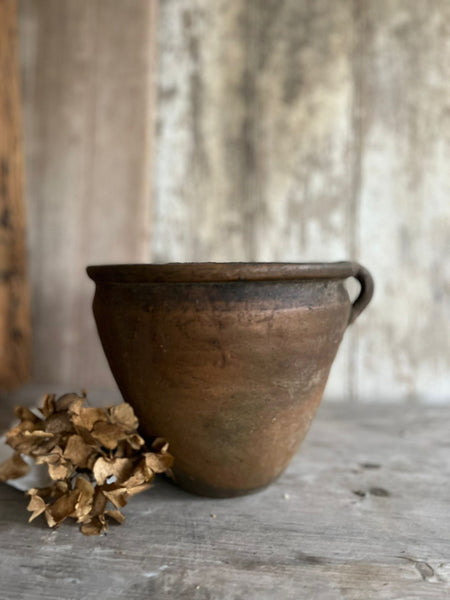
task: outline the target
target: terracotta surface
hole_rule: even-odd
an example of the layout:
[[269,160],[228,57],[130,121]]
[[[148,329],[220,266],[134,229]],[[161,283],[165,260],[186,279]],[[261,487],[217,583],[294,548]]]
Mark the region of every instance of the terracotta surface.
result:
[[[330,368],[347,325],[355,319],[372,298],[373,282],[369,273],[357,263],[322,264],[240,263],[203,263],[155,265],[129,265],[88,267],[88,274],[96,283],[94,313],[101,341],[114,376],[125,399],[134,406],[146,437],[161,436],[167,438],[175,458],[174,480],[186,489],[201,494],[216,496],[239,495],[264,486],[282,473],[307,433],[321,399]],[[352,275],[361,282],[361,293],[353,305],[342,282]]]

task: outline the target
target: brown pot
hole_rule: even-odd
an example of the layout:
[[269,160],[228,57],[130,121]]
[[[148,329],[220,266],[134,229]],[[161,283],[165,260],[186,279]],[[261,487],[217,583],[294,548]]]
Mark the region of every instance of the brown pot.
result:
[[[101,341],[112,371],[125,400],[133,406],[140,420],[144,437],[160,436],[167,439],[175,459],[174,476],[176,482],[189,491],[209,496],[232,496],[246,493],[266,485],[283,472],[307,433],[321,399],[330,369],[344,332],[370,301],[373,291],[373,281],[368,271],[355,262],[325,264],[241,263],[203,263],[103,266],[87,267],[88,274],[97,283],[93,309]],[[352,276],[359,280],[362,290],[352,306],[343,281]]]

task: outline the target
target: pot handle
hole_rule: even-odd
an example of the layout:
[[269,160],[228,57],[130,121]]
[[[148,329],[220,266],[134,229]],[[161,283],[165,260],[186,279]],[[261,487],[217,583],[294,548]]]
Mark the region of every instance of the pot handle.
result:
[[372,298],[374,290],[374,281],[369,271],[359,264],[355,262],[356,263],[352,263],[353,271],[352,276],[358,280],[361,286],[359,295],[353,303],[348,323],[349,324],[353,323],[355,320],[366,307],[368,305]]

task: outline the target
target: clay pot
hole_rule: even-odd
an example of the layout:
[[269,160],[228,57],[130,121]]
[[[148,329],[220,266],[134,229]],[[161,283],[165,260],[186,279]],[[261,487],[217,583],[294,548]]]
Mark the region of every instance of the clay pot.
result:
[[[167,439],[175,459],[174,478],[183,488],[202,495],[229,496],[244,494],[266,485],[282,473],[306,435],[321,399],[330,369],[344,332],[369,302],[373,292],[373,282],[369,272],[355,262],[324,264],[240,263],[188,263],[184,264],[103,266],[87,267],[88,274],[97,283],[93,309],[103,348],[124,399],[134,407],[145,437],[160,436]],[[359,296],[352,305],[343,281],[352,276],[359,280],[361,287]]]

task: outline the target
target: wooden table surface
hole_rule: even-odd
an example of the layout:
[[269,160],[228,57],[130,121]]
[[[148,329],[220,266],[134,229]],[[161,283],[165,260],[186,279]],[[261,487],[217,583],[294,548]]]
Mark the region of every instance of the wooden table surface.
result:
[[[450,599],[450,407],[373,404],[368,405],[326,404],[321,407],[307,439],[284,475],[264,491],[243,498],[219,500],[191,496],[162,479],[149,491],[131,499],[125,510],[127,521],[120,527],[112,526],[105,537],[82,537],[76,525],[63,524],[59,530],[49,530],[41,518],[27,525],[26,500],[21,492],[0,483],[0,523],[2,554],[0,569],[0,598],[6,600],[109,600],[117,598],[140,600],[343,599],[347,600],[394,599]],[[40,397],[29,388],[1,400],[1,425],[7,425],[11,405],[24,398],[32,405]],[[106,396],[90,393],[91,403]]]

